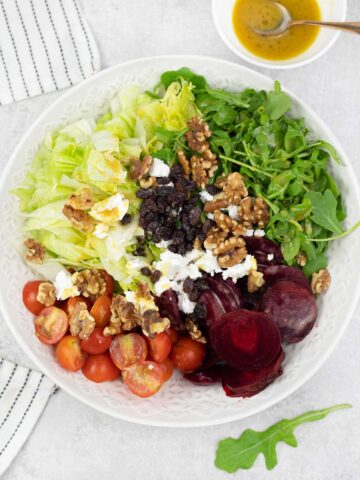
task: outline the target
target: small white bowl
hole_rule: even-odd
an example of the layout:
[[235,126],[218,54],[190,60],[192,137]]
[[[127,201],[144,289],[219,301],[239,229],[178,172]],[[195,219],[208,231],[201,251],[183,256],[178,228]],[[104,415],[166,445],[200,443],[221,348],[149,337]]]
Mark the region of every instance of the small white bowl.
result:
[[[245,48],[235,34],[232,21],[233,9],[236,0],[212,0],[212,9],[214,21],[219,34],[228,47],[236,54],[243,59],[255,65],[268,68],[279,69],[288,69],[303,66],[315,60],[328,51],[339,37],[340,31],[325,28],[321,28],[319,33],[313,44],[303,53],[295,57],[285,60],[270,60],[264,59],[255,55]],[[324,21],[345,21],[347,8],[347,0],[318,0],[319,5],[321,12],[321,19]]]

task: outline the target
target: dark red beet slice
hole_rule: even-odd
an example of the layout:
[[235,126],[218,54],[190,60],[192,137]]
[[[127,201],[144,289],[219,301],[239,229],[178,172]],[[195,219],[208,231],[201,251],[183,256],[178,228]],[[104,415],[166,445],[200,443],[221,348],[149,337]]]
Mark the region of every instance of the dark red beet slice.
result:
[[250,397],[255,395],[262,391],[278,377],[283,373],[282,366],[285,356],[284,350],[280,350],[280,352],[272,363],[265,367],[260,369],[249,371],[242,371],[229,367],[224,367],[222,380],[223,388],[227,396],[234,397]]
[[[244,237],[244,238],[248,252],[256,258],[259,271],[264,271],[265,268],[271,265],[283,264],[283,257],[281,251],[280,246],[270,240],[263,237],[254,237]],[[269,255],[273,257],[269,260]]]
[[225,312],[223,305],[219,298],[213,291],[207,290],[202,293],[199,298],[198,303],[203,304],[205,308],[206,316],[204,322],[207,329],[210,329],[218,320]]
[[206,281],[210,288],[219,298],[226,312],[236,310],[242,307],[241,295],[240,291],[232,281],[231,279],[224,280],[220,275],[216,275],[213,277],[207,277]]
[[204,386],[213,384],[218,383],[222,381],[224,370],[228,367],[221,365],[215,365],[206,369],[202,368],[188,374],[185,374],[183,377],[195,384]]
[[169,318],[173,327],[178,328],[183,326],[183,316],[179,309],[177,293],[170,289],[165,291],[158,297],[157,296],[155,300],[160,312],[161,316]]
[[209,331],[211,343],[213,347],[221,359],[234,368],[248,370],[252,370],[264,367],[270,364],[278,354],[280,347],[280,335],[279,330],[275,322],[267,315],[261,312],[245,310],[237,310],[225,314],[213,324]]
[[220,361],[220,359],[218,355],[212,347],[207,343],[207,348],[205,357],[201,367],[203,369],[211,367]]
[[295,343],[300,341],[310,332],[314,325],[317,317],[317,309],[314,296],[305,288],[294,282],[286,281],[279,281],[268,287],[262,295],[259,306],[259,310],[264,312],[271,316],[278,326],[280,330],[282,340],[286,343]]
[[290,281],[298,284],[307,289],[311,292],[311,287],[309,281],[302,271],[298,268],[293,267],[284,265],[272,265],[274,266],[267,267],[264,271],[264,278],[267,285],[271,285],[278,281]]

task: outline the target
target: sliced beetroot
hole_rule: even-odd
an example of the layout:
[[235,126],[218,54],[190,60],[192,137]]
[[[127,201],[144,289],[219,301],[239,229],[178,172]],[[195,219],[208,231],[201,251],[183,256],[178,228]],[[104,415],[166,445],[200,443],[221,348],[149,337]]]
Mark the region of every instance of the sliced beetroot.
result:
[[231,367],[225,367],[223,371],[223,378],[222,380],[223,388],[227,396],[234,397],[250,397],[255,395],[262,391],[278,377],[282,374],[282,366],[285,356],[284,350],[283,352],[282,348],[276,358],[267,366],[260,369],[249,371],[240,371]]
[[205,308],[205,315],[204,323],[207,329],[209,330],[225,312],[224,306],[217,295],[213,291],[207,290],[201,294],[199,298],[198,303],[202,304]]
[[280,347],[280,335],[279,330],[275,322],[267,315],[261,312],[245,310],[238,310],[225,314],[214,323],[209,331],[211,344],[221,359],[231,366],[237,369],[252,370],[264,367],[270,364],[278,354]]
[[307,289],[311,292],[311,287],[309,281],[302,271],[298,268],[293,267],[284,265],[272,265],[274,266],[267,267],[264,271],[264,278],[266,282],[266,285],[270,285],[278,281],[290,281],[298,284]]
[[221,302],[226,312],[236,310],[242,307],[241,293],[239,289],[231,279],[224,280],[220,275],[214,275],[216,276],[206,278],[206,281],[211,290],[217,295]]
[[220,359],[218,355],[212,347],[207,343],[206,346],[206,354],[202,364],[202,369],[208,368],[213,366],[220,361]]
[[173,327],[178,328],[183,327],[184,322],[182,313],[180,312],[178,304],[178,300],[177,293],[170,289],[165,291],[158,297],[157,296],[155,300],[160,312],[161,316],[169,318]]
[[203,386],[210,385],[216,383],[218,383],[222,381],[224,370],[228,367],[221,365],[213,365],[212,367],[206,368],[201,368],[193,372],[184,375],[184,379],[185,378],[195,384]]
[[314,325],[317,317],[317,308],[314,296],[305,288],[294,282],[286,281],[279,281],[268,287],[262,295],[259,306],[259,310],[266,313],[271,316],[278,326],[281,334],[282,341],[286,343],[295,343],[300,341],[310,332]]
[[283,264],[283,257],[281,251],[280,246],[270,240],[263,237],[257,237],[253,236],[251,237],[244,237],[244,238],[248,252],[256,258],[258,270],[262,272],[267,267],[271,265]]

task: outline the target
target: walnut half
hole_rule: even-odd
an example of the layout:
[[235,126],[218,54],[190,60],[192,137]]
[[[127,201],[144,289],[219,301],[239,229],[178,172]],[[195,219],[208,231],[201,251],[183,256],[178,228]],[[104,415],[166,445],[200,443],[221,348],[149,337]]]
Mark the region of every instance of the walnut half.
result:
[[111,313],[112,313],[109,326],[105,327],[104,332],[103,332],[105,336],[112,335],[120,333],[124,331],[129,331],[133,329],[141,323],[141,316],[135,307],[132,303],[127,301],[122,295],[117,295],[113,297],[111,307]]
[[87,309],[87,306],[85,302],[79,302],[76,306],[69,320],[70,326],[70,331],[72,336],[77,336],[81,339],[85,339],[89,338],[95,327],[95,320],[90,314]]
[[85,297],[94,299],[101,295],[105,294],[106,288],[106,283],[104,278],[99,270],[93,269],[95,270],[84,270],[76,272],[72,275],[73,282],[75,286],[79,289],[81,295]]
[[323,269],[318,272],[319,273],[315,273],[312,275],[311,286],[312,292],[315,294],[319,294],[323,293],[327,291],[330,285],[331,281],[331,276],[328,270],[327,269]]
[[44,282],[39,285],[38,290],[37,297],[37,301],[47,307],[48,306],[54,305],[56,301],[56,293],[55,288],[53,284],[46,282]]
[[33,239],[29,238],[30,239],[25,240],[24,244],[27,249],[26,256],[26,260],[29,262],[38,264],[42,264],[45,256],[45,247]]

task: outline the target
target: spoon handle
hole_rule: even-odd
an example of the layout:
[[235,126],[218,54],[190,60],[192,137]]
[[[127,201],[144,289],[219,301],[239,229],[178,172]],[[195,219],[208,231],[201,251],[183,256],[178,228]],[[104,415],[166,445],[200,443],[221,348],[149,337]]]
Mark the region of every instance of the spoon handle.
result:
[[338,29],[348,32],[354,33],[356,34],[360,34],[360,22],[322,22],[303,20],[296,20],[292,22],[291,21],[291,25],[309,25],[323,27]]

